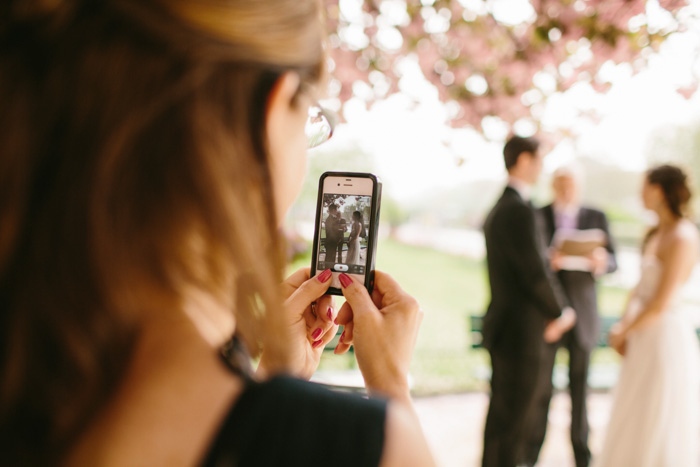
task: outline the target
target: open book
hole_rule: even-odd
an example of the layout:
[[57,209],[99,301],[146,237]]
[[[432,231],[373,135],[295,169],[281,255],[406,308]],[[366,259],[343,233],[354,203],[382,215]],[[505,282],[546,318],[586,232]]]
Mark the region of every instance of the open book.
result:
[[565,257],[562,260],[562,269],[569,270],[590,270],[590,262],[586,257],[592,253],[596,248],[605,246],[607,242],[607,237],[604,231],[599,229],[575,230],[561,229],[556,231],[552,243],[552,247]]
[[600,229],[576,230],[558,229],[555,234],[551,245],[562,254],[566,256],[586,256],[593,252],[596,248],[605,246],[607,238],[605,232]]

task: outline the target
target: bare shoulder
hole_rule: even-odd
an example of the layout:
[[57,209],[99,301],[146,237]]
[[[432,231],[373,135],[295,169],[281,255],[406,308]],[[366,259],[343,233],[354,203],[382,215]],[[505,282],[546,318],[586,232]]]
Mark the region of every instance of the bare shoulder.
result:
[[700,234],[696,225],[689,220],[683,219],[678,224],[673,233],[674,240],[690,246],[697,246],[700,242]]
[[693,261],[694,262],[700,250],[700,234],[696,225],[689,220],[683,219],[676,225],[674,229],[667,233],[660,243],[658,255],[663,260],[674,258],[679,258],[680,261],[685,262],[682,258]]
[[391,402],[388,407],[385,434],[385,441],[384,450],[380,464],[381,467],[404,467],[408,466],[423,467],[432,467],[435,463],[416,415],[410,409],[399,403]]

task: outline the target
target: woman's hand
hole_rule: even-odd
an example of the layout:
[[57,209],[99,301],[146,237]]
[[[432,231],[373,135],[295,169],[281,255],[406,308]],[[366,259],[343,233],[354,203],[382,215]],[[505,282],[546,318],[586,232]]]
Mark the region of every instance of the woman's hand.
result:
[[422,312],[416,300],[404,292],[400,287],[389,275],[376,270],[374,290],[371,297],[363,285],[344,273],[339,276],[346,301],[339,312],[336,322],[345,326],[344,332],[336,349],[335,353],[345,353],[353,344],[359,366],[369,392],[382,394],[395,399],[410,401],[410,395],[407,377],[419,327],[422,319]]
[[[336,315],[332,296],[324,295],[330,286],[331,270],[324,270],[311,279],[309,268],[303,268],[298,270],[286,279],[281,285],[282,296],[284,300],[285,319],[288,321],[290,346],[288,354],[292,373],[296,376],[307,379],[313,375],[319,363],[324,346],[336,335],[338,327],[334,322]],[[264,372],[268,370],[263,352],[258,371]]]
[[621,323],[617,323],[611,327],[608,337],[608,340],[610,347],[614,348],[620,355],[624,356],[626,349],[626,343],[627,337],[624,328]]

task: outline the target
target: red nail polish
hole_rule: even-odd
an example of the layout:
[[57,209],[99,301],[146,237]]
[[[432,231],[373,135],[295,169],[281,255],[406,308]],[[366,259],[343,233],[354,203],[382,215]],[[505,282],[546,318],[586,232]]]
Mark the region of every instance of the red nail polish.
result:
[[312,334],[312,339],[316,340],[321,335],[322,331],[322,329],[321,328],[317,328]]
[[342,272],[339,276],[339,281],[340,279],[341,285],[345,288],[346,288],[354,281],[347,274],[343,273]]
[[332,272],[330,269],[327,269],[317,276],[317,278],[321,283],[325,283],[331,278]]
[[329,320],[332,320],[332,315],[333,315],[332,311],[333,311],[332,307],[328,307],[327,311],[327,315]]
[[314,342],[313,341],[312,347],[315,348],[319,347],[323,342],[322,340],[318,340]]
[[345,332],[344,330],[339,339],[340,344],[341,342],[342,344],[344,339],[345,333]]

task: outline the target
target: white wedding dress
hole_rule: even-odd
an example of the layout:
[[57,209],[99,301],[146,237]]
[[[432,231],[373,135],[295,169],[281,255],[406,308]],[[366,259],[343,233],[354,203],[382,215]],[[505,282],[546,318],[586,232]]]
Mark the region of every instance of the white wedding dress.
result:
[[348,242],[348,248],[345,263],[348,264],[360,264],[360,253],[361,249],[360,244],[360,239],[359,235],[361,230],[361,225],[358,221],[353,221],[351,229],[351,233],[350,238],[354,238]]
[[[594,467],[698,467],[700,463],[700,349],[694,327],[674,300],[674,305],[663,312],[659,320],[647,327],[629,334],[619,379],[614,391],[612,410],[602,451],[594,460]],[[638,313],[653,295],[662,277],[662,265],[654,255],[643,258],[641,278],[630,302],[630,314]]]

